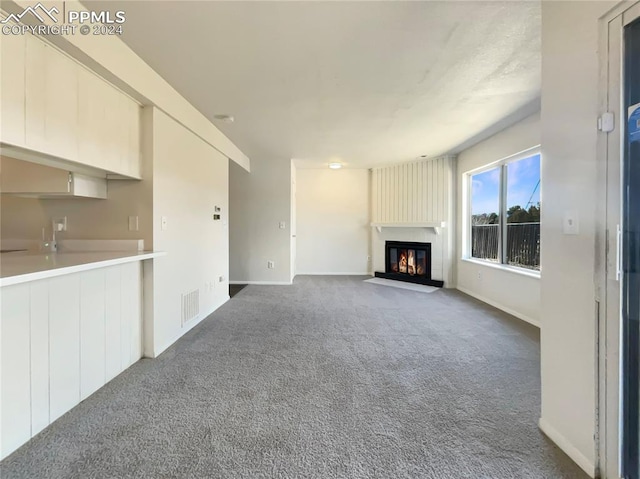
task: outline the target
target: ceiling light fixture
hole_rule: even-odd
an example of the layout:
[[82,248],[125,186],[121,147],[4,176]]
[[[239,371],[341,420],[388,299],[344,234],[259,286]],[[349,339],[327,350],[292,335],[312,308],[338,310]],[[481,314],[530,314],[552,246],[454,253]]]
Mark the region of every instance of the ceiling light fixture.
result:
[[233,123],[235,119],[234,118],[232,115],[224,114],[217,114],[219,115],[214,115],[214,118],[217,120],[227,123]]
[[333,163],[329,163],[329,165],[328,165],[330,169],[338,169],[342,168],[343,165],[341,163],[337,162],[331,162]]

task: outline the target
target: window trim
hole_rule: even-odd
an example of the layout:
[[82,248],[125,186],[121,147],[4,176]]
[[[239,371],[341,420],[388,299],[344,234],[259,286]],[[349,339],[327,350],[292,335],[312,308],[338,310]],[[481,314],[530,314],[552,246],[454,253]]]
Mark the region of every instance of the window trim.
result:
[[[514,272],[525,272],[532,275],[539,275],[541,270],[534,270],[505,263],[507,243],[503,239],[507,235],[506,206],[508,181],[506,165],[532,156],[539,155],[542,161],[541,145],[534,146],[485,165],[463,172],[463,190],[467,197],[463,199],[463,244],[461,260],[471,261],[503,269],[507,268]],[[472,193],[472,176],[491,170],[500,167],[499,213],[500,221],[500,231],[498,248],[499,258],[498,262],[473,257],[471,253],[471,243],[472,221],[471,209]],[[542,190],[539,197],[542,204]]]

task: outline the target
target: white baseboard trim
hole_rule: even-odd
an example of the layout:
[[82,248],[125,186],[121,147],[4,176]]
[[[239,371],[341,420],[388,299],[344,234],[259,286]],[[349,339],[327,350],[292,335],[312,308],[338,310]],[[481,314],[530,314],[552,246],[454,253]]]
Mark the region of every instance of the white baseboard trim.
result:
[[582,469],[593,479],[595,476],[595,465],[588,459],[563,436],[544,419],[540,417],[538,425],[541,431],[550,439],[563,451]]
[[298,276],[303,275],[308,276],[372,276],[372,273],[368,272],[299,272],[295,274]]
[[153,358],[157,357],[161,354],[189,331],[199,324],[207,317],[228,301],[229,301],[230,297],[231,296],[227,295],[222,300],[214,304],[208,311],[202,312],[194,319],[190,321],[181,328],[179,332],[176,336],[159,348],[154,348],[154,353]]
[[293,283],[290,281],[235,281],[229,281],[230,286],[231,285],[290,285]]
[[541,327],[539,321],[533,319],[516,311],[501,304],[497,302],[477,294],[463,287],[457,286],[456,289],[483,302],[484,302],[513,316],[539,328]]

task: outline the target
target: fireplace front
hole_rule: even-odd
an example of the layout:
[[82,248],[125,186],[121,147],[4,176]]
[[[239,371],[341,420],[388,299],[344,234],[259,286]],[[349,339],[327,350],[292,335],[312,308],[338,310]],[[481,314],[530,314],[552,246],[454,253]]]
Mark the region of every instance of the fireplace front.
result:
[[376,272],[374,276],[378,277],[420,284],[430,285],[440,287],[444,285],[443,281],[435,280],[431,280],[431,243],[390,241],[386,241],[385,246],[385,272]]

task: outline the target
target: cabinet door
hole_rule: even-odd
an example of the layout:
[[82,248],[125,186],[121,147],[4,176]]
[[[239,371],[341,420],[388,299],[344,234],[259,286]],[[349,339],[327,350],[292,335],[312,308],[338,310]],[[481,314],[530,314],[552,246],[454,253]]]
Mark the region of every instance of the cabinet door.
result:
[[0,459],[5,457],[31,438],[30,375],[29,332],[30,328],[29,303],[29,284],[22,284],[12,286],[4,287],[0,290],[1,298],[0,337],[1,382],[0,395],[0,424],[1,444]]
[[45,130],[45,114],[47,101],[46,96],[46,81],[45,77],[46,67],[46,51],[49,47],[44,43],[31,35],[25,35],[26,53],[25,64],[25,143],[28,148],[43,152],[47,151],[47,144]]
[[0,47],[1,74],[0,79],[0,141],[14,145],[24,146],[25,142],[25,70],[26,40],[24,35],[3,35]]
[[74,161],[77,161],[78,107],[78,74],[79,66],[72,60],[51,46],[30,35],[26,35],[26,65],[25,69],[26,103],[25,115],[26,121],[25,137],[27,147],[44,153]]
[[108,85],[91,72],[80,67],[78,79],[78,114],[79,118],[78,143],[78,162],[100,168],[106,168],[106,156],[104,148],[108,138],[104,130],[104,124],[106,112],[108,105],[104,97],[104,88]]
[[50,377],[50,418],[52,422],[80,402],[80,274],[70,274],[49,279],[49,283]]
[[62,158],[74,161],[78,159],[77,135],[78,131],[78,79],[79,65],[72,60],[52,47],[47,47],[46,52],[46,98],[45,121],[45,133],[47,152]]

